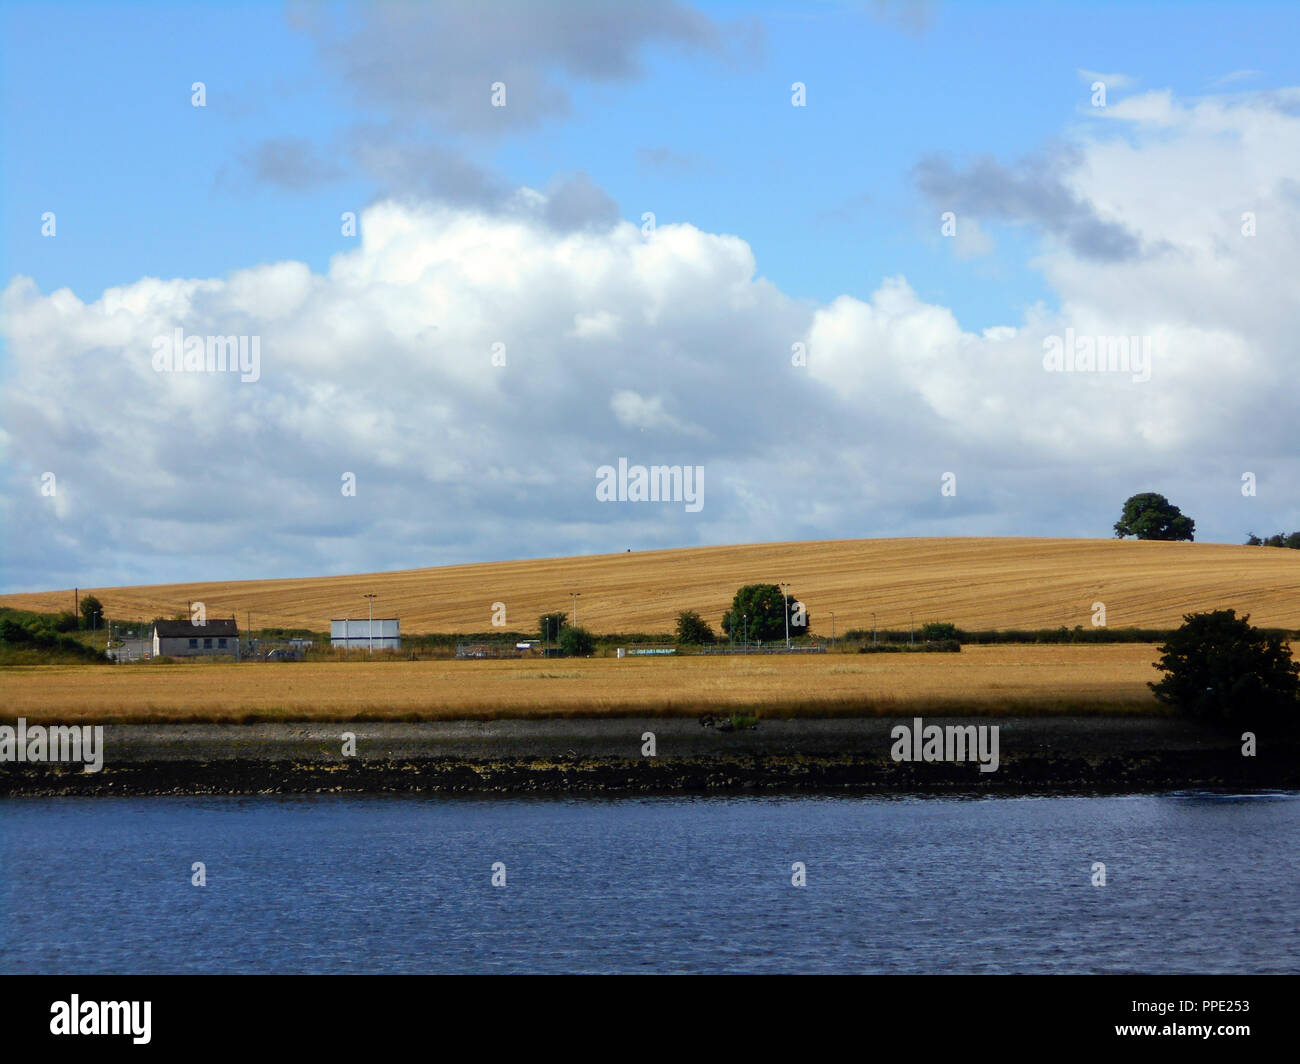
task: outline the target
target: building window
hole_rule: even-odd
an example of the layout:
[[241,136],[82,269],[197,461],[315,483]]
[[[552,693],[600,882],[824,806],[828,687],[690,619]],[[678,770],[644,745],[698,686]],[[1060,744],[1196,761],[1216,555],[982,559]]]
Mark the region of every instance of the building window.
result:
[[218,643],[219,648],[227,648],[227,638],[219,638]]
[[208,649],[212,648],[212,638],[204,638],[204,648]]
[[197,638],[190,638],[189,641],[189,648],[198,648],[198,642]]

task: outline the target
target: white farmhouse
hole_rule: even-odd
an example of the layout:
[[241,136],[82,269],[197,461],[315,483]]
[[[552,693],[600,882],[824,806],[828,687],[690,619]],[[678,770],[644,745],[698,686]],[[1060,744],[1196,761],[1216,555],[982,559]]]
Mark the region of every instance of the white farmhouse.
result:
[[154,625],[152,655],[156,657],[213,656],[239,656],[239,647],[237,622],[232,619],[212,619],[201,625],[186,620],[176,621],[156,621]]

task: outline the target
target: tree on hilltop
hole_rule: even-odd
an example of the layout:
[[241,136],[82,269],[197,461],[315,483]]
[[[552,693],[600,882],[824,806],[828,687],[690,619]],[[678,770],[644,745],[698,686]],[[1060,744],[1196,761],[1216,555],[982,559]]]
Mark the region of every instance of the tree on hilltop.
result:
[[1194,539],[1195,524],[1192,519],[1182,514],[1180,509],[1159,493],[1147,492],[1132,496],[1125,502],[1120,520],[1114,524],[1115,538],[1134,536],[1142,540],[1177,541],[1190,541]]

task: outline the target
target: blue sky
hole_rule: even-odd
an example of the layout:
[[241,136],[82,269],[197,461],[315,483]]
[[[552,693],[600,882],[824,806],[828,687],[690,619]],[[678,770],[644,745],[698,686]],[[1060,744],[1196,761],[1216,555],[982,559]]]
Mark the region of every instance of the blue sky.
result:
[[[832,3],[484,3],[408,5],[7,3],[0,7],[0,275],[5,554],[0,589],[322,573],[697,543],[889,535],[1106,535],[1127,494],[1161,489],[1198,519],[1199,537],[1230,541],[1300,526],[1294,392],[1296,235],[1300,233],[1299,6],[1294,4]],[[593,470],[621,456],[707,467],[710,503],[700,512],[598,505]],[[150,367],[151,344],[171,332],[258,335],[265,365],[258,383],[172,376]],[[1152,379],[1045,374],[1043,339],[1066,332],[1155,341]],[[219,468],[194,456],[195,440],[241,442]],[[358,471],[364,506],[338,499],[339,476]],[[508,370],[477,361],[498,341],[512,352]],[[490,83],[506,78],[508,106],[489,106]],[[342,211],[363,217],[358,237],[340,233]],[[39,494],[42,473],[60,474],[58,498]],[[954,498],[934,489],[953,470],[963,487]],[[791,343],[810,344],[808,365],[791,367]],[[772,410],[789,431],[766,430],[756,410]],[[957,240],[940,234],[945,209],[958,217]],[[1094,79],[1107,81],[1107,107],[1092,106]],[[1260,478],[1259,496],[1238,491],[1245,471]],[[791,106],[791,83],[804,82],[808,106]],[[654,212],[659,236],[640,233],[643,212]],[[42,236],[43,212],[55,212],[57,236]],[[206,106],[191,106],[193,82],[205,83]]]
[[[760,271],[794,296],[828,300],[841,293],[868,295],[883,277],[903,273],[923,297],[944,302],[973,330],[1005,322],[1036,301],[1056,298],[1029,262],[1034,237],[1011,229],[993,262],[959,263],[932,234],[934,213],[908,179],[922,155],[1018,157],[1041,149],[1069,125],[1090,123],[1087,86],[1075,70],[1135,72],[1140,86],[1197,96],[1222,76],[1253,69],[1250,88],[1280,87],[1294,68],[1300,6],[1278,5],[1088,4],[953,3],[934,6],[925,32],[907,32],[873,16],[870,3],[702,4],[700,9],[733,26],[720,55],[700,56],[666,45],[644,49],[642,79],[574,90],[572,113],[507,137],[447,137],[513,183],[542,188],[557,174],[584,169],[611,195],[629,221],[651,209],[660,221],[685,220],[709,231],[740,234],[755,249]],[[220,276],[249,264],[293,257],[320,271],[344,245],[335,220],[342,209],[360,209],[383,191],[374,180],[354,171],[308,191],[260,187],[250,180],[240,159],[262,139],[292,135],[329,141],[372,112],[340,85],[285,9],[275,4],[8,4],[4,7],[3,273],[27,273],[46,291],[67,286],[85,300],[137,276]],[[61,239],[44,241],[36,217],[57,205]],[[800,111],[788,106],[792,82],[805,81],[812,106]],[[190,107],[190,85],[199,79],[209,87],[206,109]],[[660,149],[673,153],[665,166],[650,166],[638,153]]]

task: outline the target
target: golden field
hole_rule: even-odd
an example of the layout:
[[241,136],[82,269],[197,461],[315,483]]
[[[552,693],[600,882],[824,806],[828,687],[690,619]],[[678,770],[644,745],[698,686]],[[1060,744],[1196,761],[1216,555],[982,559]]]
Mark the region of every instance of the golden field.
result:
[[[541,612],[571,609],[570,591],[579,591],[579,623],[597,632],[669,632],[679,611],[696,608],[716,628],[736,589],[745,583],[786,581],[808,608],[816,633],[829,636],[832,611],[837,632],[871,628],[873,611],[881,628],[906,628],[911,610],[917,623],[946,620],[968,629],[1090,627],[1094,601],[1105,603],[1109,627],[1176,627],[1186,612],[1229,607],[1252,614],[1253,624],[1300,629],[1300,551],[1216,544],[1074,539],[982,538],[931,538],[827,541],[695,548],[467,565],[352,576],[82,589],[100,598],[110,618],[130,620],[183,613],[191,600],[204,602],[209,617],[237,616],[242,629],[251,613],[252,627],[299,627],[324,632],[331,618],[366,617],[365,592],[375,592],[375,616],[400,617],[404,634],[490,631],[493,603],[505,603],[509,630],[532,631]],[[0,605],[47,612],[72,609],[72,589],[0,596]]]
[[1155,646],[1141,644],[1102,645],[995,645],[966,647],[959,653],[709,657],[311,662],[278,664],[194,662],[170,665],[12,667],[0,671],[0,698],[7,714],[35,721],[119,721],[382,720],[615,715],[683,715],[745,711],[768,717],[972,712],[998,714],[1163,712],[1145,685],[1158,678]]

